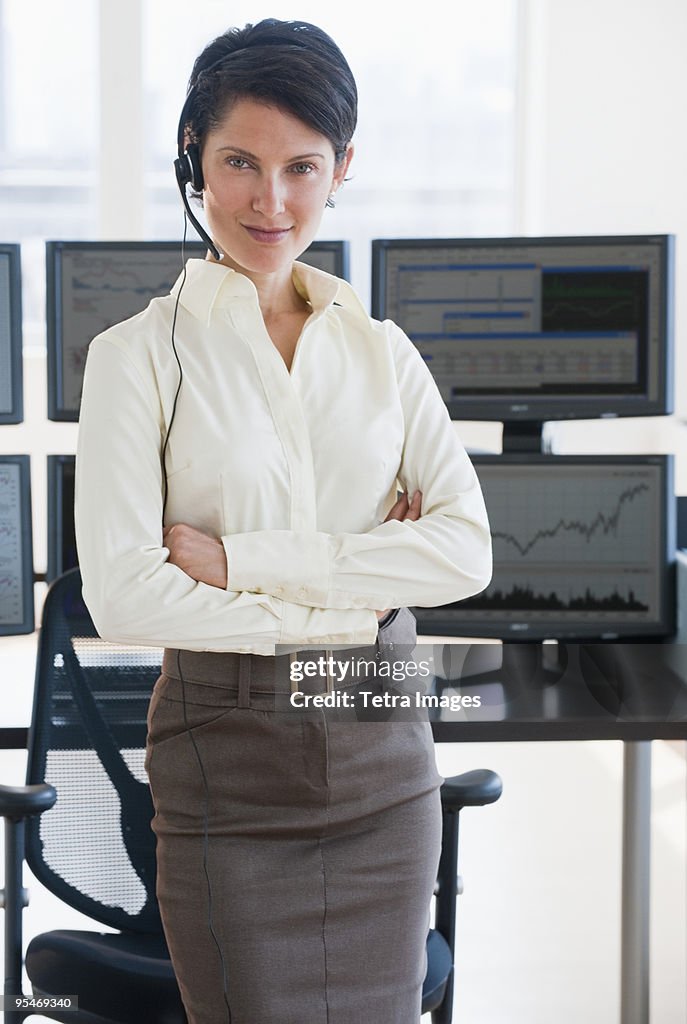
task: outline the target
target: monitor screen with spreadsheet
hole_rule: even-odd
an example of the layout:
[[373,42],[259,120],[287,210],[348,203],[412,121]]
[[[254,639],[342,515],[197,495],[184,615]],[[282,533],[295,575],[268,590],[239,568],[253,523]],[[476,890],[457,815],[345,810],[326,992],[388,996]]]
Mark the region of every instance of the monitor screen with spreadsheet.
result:
[[530,421],[666,414],[672,410],[672,309],[673,235],[643,236],[451,239],[418,240],[398,239],[373,241],[372,316],[394,320],[415,343],[430,369],[454,420]]

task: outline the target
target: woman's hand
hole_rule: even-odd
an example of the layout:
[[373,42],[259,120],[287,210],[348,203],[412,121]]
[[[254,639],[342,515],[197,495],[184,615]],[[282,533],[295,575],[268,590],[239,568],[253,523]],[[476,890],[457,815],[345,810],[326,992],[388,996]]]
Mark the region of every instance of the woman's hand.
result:
[[[392,507],[384,521],[387,522],[392,520],[405,521],[417,521],[420,517],[421,513],[422,491],[416,490],[409,502],[407,490],[402,495]],[[379,621],[389,610],[389,609],[386,609],[375,612]]]
[[198,530],[187,524],[181,523],[163,527],[163,543],[170,551],[168,562],[178,567],[189,576],[197,581],[223,589],[227,589],[228,579],[228,568],[225,550],[221,541]]

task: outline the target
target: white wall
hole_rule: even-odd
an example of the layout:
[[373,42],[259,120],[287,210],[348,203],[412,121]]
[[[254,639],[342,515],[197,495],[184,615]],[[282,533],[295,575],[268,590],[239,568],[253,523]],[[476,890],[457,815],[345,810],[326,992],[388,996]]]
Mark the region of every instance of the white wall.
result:
[[687,262],[687,128],[687,3],[679,0],[522,0],[521,44],[522,64],[519,136],[518,230],[525,234],[675,233],[676,237],[676,417],[600,424],[557,424],[555,434],[558,450],[672,451],[678,455],[676,491],[687,494],[687,428],[679,421],[687,416],[687,281],[682,270]]

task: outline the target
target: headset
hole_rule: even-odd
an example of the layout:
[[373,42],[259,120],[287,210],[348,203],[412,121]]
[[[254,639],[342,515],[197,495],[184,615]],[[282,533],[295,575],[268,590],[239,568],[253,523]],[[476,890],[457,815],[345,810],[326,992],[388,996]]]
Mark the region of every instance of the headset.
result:
[[186,190],[188,184],[197,192],[202,192],[204,185],[200,148],[197,142],[185,144],[185,128],[190,108],[195,99],[198,82],[205,76],[237,51],[233,51],[211,65],[200,74],[188,93],[180,115],[177,133],[177,157],[174,161],[175,176],[187,217],[191,222],[201,238],[206,244],[216,260],[221,261],[224,257],[210,236],[200,223],[191,209]]

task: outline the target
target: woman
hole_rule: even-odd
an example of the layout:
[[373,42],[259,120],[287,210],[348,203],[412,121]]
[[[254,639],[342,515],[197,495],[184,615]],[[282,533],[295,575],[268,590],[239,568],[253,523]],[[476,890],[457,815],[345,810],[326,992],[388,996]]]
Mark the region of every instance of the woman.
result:
[[77,456],[76,522],[85,599],[101,635],[116,642],[164,646],[165,656],[149,712],[148,770],[156,812],[158,895],[168,943],[191,1024],[361,1024],[418,1024],[432,889],[440,850],[440,785],[428,723],[360,722],[321,708],[302,714],[274,699],[289,695],[292,659],[346,645],[378,653],[392,642],[415,640],[408,605],[436,605],[466,597],[486,587],[491,572],[490,539],[480,488],[434,383],[415,348],[395,324],[372,321],[348,284],[298,263],[348,170],[356,117],[356,88],[349,67],[331,38],[311,24],[270,20],[219,36],[196,60],[182,117],[180,161],[188,160],[214,243],[206,261],[190,260],[171,294],[94,340],[87,358]]

